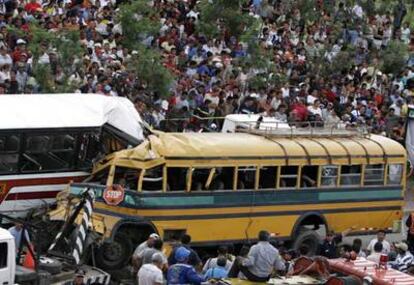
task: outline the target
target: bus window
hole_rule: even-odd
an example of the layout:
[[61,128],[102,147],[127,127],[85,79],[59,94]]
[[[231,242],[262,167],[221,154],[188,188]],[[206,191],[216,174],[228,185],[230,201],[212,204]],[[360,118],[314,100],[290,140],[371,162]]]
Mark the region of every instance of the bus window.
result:
[[279,187],[282,188],[296,188],[297,186],[297,182],[299,166],[284,166],[282,167],[281,168],[280,180]]
[[337,184],[338,170],[338,166],[328,165],[323,165],[325,166],[321,166],[321,186],[336,186]]
[[26,138],[24,152],[22,156],[21,169],[23,172],[34,171],[57,170],[62,170],[71,169],[73,164],[75,144],[75,136],[68,134],[58,134],[56,135],[28,135]]
[[403,165],[401,164],[390,164],[388,167],[388,174],[387,181],[387,185],[400,185],[403,173]]
[[317,166],[305,166],[303,167],[302,168],[301,177],[301,181],[300,186],[305,188],[312,187],[316,187],[317,185],[318,175],[318,171],[319,167]]
[[216,178],[217,175],[215,169],[207,168],[194,168],[192,172],[191,189],[191,191],[197,191],[210,189],[213,190],[217,190],[221,188],[223,188],[216,184],[218,180]]
[[0,136],[0,173],[12,173],[17,172],[19,153],[20,137],[16,135],[8,135],[4,136]]
[[233,167],[219,167],[217,168],[216,169],[216,174],[215,179],[214,177],[211,187],[210,185],[210,190],[233,190],[235,168]]
[[138,186],[139,172],[141,171],[137,169],[123,167],[119,167],[117,166],[115,170],[114,183],[112,184],[118,184],[122,186],[126,189],[133,190],[137,190]]
[[162,191],[163,187],[163,166],[158,166],[153,168],[145,170],[144,176],[142,180],[142,191]]
[[365,166],[364,177],[364,184],[365,186],[376,185],[384,185],[384,165],[380,164],[375,164],[377,165],[367,165]]
[[78,166],[82,169],[88,169],[92,167],[94,160],[97,160],[101,158],[100,156],[102,153],[100,150],[100,142],[98,134],[88,133],[84,133],[80,135],[80,141],[78,159]]
[[255,183],[256,169],[258,169],[254,166],[250,166],[246,167],[239,167],[238,170],[238,177],[237,175],[238,180],[237,189],[248,189],[250,190],[255,188]]
[[361,182],[361,166],[359,165],[341,165],[341,170],[340,185],[347,186],[359,186]]
[[168,167],[167,170],[167,180],[168,190],[171,191],[185,191],[186,187],[186,180],[188,168],[178,167]]
[[262,189],[275,189],[276,184],[277,172],[277,167],[275,166],[264,166],[260,169],[259,184],[259,188]]

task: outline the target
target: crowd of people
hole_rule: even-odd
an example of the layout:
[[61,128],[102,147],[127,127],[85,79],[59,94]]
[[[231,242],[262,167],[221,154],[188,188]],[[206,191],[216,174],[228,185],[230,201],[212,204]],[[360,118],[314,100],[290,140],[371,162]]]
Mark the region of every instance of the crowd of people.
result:
[[[387,11],[375,10],[376,1],[370,1],[374,13],[357,1],[342,1],[314,0],[315,10],[320,11],[320,17],[311,21],[302,12],[296,1],[276,0],[253,0],[239,8],[247,15],[261,19],[261,31],[257,38],[260,48],[270,52],[270,61],[276,73],[286,80],[279,83],[258,86],[252,83],[254,78],[267,78],[269,74],[262,74],[257,68],[242,64],[242,59],[250,56],[248,45],[232,35],[231,31],[221,29],[222,36],[215,38],[208,37],[201,33],[198,26],[201,20],[198,1],[158,0],[149,1],[161,26],[156,36],[144,39],[143,44],[161,53],[163,64],[174,76],[174,80],[169,88],[171,96],[162,98],[159,94],[146,92],[145,85],[128,66],[134,56],[140,56],[136,50],[129,50],[123,44],[122,26],[119,21],[118,12],[125,0],[31,0],[25,1],[8,0],[0,2],[0,93],[7,94],[44,92],[32,69],[34,62],[51,68],[54,83],[59,85],[67,68],[62,66],[60,51],[53,48],[46,42],[39,44],[40,58],[34,58],[28,46],[32,39],[31,24],[34,20],[42,27],[52,32],[63,30],[79,30],[83,53],[82,58],[74,59],[73,67],[67,75],[75,87],[73,92],[96,93],[112,96],[125,96],[134,100],[138,109],[145,120],[154,127],[180,131],[200,130],[201,123],[195,123],[194,117],[222,117],[232,113],[262,113],[269,116],[274,116],[283,121],[317,121],[333,123],[341,121],[351,124],[364,124],[376,133],[381,133],[402,141],[404,119],[413,95],[414,57],[407,58],[400,72],[393,74],[385,73],[381,64],[381,53],[393,41],[407,46],[411,52],[414,47],[412,27],[404,20],[411,6],[399,0],[392,3]],[[315,62],[333,63],[342,50],[350,50],[351,67],[328,74],[314,72]]]
[[[330,275],[327,259],[342,258],[349,261],[360,257],[373,262],[379,267],[384,266],[406,273],[412,273],[414,265],[414,258],[412,252],[412,243],[405,241],[392,243],[387,240],[385,231],[379,230],[376,237],[370,241],[367,247],[363,249],[361,238],[354,239],[352,245],[343,243],[343,239],[351,230],[338,234],[329,231],[321,243],[317,254],[312,257],[310,248],[306,245],[300,246],[298,250],[286,249],[283,243],[278,241],[276,237],[266,231],[260,231],[258,235],[258,242],[252,246],[244,245],[237,254],[232,245],[222,245],[218,247],[217,256],[204,257],[200,258],[197,252],[190,245],[191,237],[186,234],[182,236],[181,242],[174,244],[171,252],[168,257],[164,254],[163,243],[157,234],[151,234],[147,240],[138,246],[133,255],[134,274],[137,278],[138,284],[142,285],[181,284],[200,284],[214,279],[235,278],[246,279],[253,282],[265,282],[274,276],[290,276],[302,274],[306,274],[320,278],[328,279]],[[296,262],[304,258],[312,261],[311,265],[297,266]],[[313,267],[313,263],[319,263],[321,267]]]

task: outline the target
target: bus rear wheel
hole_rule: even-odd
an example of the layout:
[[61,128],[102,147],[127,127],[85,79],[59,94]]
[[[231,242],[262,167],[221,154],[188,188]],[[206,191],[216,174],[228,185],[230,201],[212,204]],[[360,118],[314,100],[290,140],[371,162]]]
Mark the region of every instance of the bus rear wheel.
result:
[[310,256],[318,254],[320,239],[319,235],[314,231],[309,230],[305,230],[307,231],[300,232],[296,237],[294,240],[293,247],[295,250],[299,250],[300,247],[304,245],[307,246],[309,251],[308,254]]
[[122,233],[117,233],[113,241],[104,243],[98,250],[96,254],[96,262],[98,266],[104,270],[113,270],[120,269],[127,264],[132,254],[132,244],[128,236]]

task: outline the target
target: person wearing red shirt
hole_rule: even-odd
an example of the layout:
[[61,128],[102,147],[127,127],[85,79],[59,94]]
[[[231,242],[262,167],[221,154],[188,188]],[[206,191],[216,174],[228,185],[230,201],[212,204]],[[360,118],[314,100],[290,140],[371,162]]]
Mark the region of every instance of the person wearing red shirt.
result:
[[41,10],[42,7],[41,6],[36,0],[32,0],[24,6],[25,11],[31,14],[33,14],[38,11]]

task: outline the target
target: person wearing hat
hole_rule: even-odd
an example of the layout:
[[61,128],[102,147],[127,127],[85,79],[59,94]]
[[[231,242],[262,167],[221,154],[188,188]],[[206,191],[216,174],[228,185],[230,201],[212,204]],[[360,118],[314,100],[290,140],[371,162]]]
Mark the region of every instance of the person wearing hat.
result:
[[198,274],[193,266],[188,263],[191,251],[183,246],[179,246],[175,251],[174,256],[177,263],[169,267],[167,275],[167,284],[172,285],[177,284],[193,284],[198,285],[205,281],[204,277]]
[[164,265],[164,258],[162,254],[160,253],[156,253],[152,255],[151,259],[151,263],[145,264],[141,267],[137,274],[138,280],[138,284],[141,285],[161,285],[164,283],[164,279],[162,269]]
[[397,257],[395,261],[390,262],[390,266],[394,269],[398,270],[402,272],[407,273],[410,266],[412,266],[414,261],[413,255],[408,251],[408,245],[404,242],[399,242],[394,245],[395,248],[397,252]]
[[77,269],[75,272],[75,277],[73,281],[73,285],[84,285],[85,283],[84,284],[85,271],[81,269]]
[[140,244],[135,250],[132,256],[132,261],[133,265],[136,270],[137,271],[139,267],[139,257],[145,249],[152,248],[154,244],[155,240],[160,239],[159,235],[155,233],[153,233],[149,235],[148,239]]

